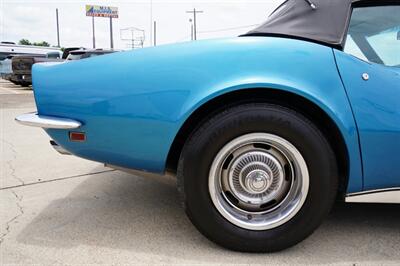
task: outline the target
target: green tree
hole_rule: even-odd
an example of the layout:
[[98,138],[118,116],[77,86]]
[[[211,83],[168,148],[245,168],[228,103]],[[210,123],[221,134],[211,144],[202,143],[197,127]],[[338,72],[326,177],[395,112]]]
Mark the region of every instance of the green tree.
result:
[[19,42],[20,45],[32,45],[37,46],[50,47],[50,44],[47,42],[46,41],[36,42],[31,43],[28,39],[21,39]]
[[21,39],[19,42],[20,45],[32,45],[30,41],[26,39]]
[[33,45],[36,46],[50,47],[50,44],[48,42],[44,41],[40,42],[34,42]]

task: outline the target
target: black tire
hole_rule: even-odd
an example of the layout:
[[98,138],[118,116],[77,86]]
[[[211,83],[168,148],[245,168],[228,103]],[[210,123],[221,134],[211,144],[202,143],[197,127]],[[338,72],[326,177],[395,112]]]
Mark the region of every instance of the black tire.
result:
[[[285,249],[298,243],[307,237],[320,225],[331,209],[337,193],[338,181],[338,171],[334,154],[328,142],[319,129],[309,120],[297,112],[281,106],[262,103],[252,103],[234,106],[215,115],[200,125],[191,135],[185,144],[180,158],[177,173],[179,189],[185,210],[189,218],[201,233],[214,242],[226,248],[237,251],[252,252],[273,252]],[[218,152],[230,141],[240,136],[256,132],[263,132],[276,135],[292,143],[302,155],[307,165],[309,176],[309,187],[307,195],[301,209],[288,221],[274,228],[266,230],[250,230],[234,225],[222,216],[215,206],[210,196],[208,180],[211,165]]]

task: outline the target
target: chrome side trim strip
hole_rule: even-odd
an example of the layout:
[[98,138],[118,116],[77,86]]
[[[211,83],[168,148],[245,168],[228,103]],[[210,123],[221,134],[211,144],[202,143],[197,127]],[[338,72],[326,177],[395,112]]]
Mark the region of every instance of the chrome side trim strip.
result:
[[70,155],[72,154],[59,145],[53,140],[51,140],[50,143],[51,146],[58,152],[63,155]]
[[392,203],[397,204],[395,203],[400,203],[400,187],[395,187],[397,188],[380,189],[361,192],[348,194],[345,199],[346,202],[353,203]]
[[15,120],[19,123],[23,125],[38,127],[56,129],[74,129],[78,128],[82,125],[81,122],[74,120],[66,118],[64,118],[49,116],[40,115],[36,113],[26,113],[28,114],[23,114],[16,117]]
[[174,173],[167,171],[163,173],[155,173],[149,172],[142,170],[126,168],[109,164],[108,163],[104,163],[104,166],[107,167],[117,170],[121,171],[138,176],[148,178],[158,179],[160,178],[165,179],[163,178],[171,179],[175,179],[176,177],[176,175]]

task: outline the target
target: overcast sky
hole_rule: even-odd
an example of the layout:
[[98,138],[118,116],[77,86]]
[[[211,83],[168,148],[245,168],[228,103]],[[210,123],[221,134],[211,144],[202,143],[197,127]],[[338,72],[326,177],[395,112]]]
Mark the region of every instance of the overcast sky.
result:
[[[193,17],[185,11],[195,8],[205,12],[198,15],[198,39],[203,39],[236,36],[255,27],[253,25],[262,23],[267,17],[283,0],[254,0],[250,1],[238,0],[220,0],[212,1],[200,0],[194,1],[184,0],[166,1],[146,0],[138,1],[74,0],[49,1],[33,0],[0,0],[0,40],[17,42],[23,38],[33,41],[47,41],[53,45],[57,45],[56,30],[55,8],[59,8],[61,47],[77,46],[92,47],[92,39],[91,18],[85,16],[85,5],[89,4],[115,6],[119,8],[119,18],[114,20],[114,38],[115,48],[125,49],[129,46],[126,41],[121,40],[120,28],[135,27],[145,30],[146,34],[146,46],[150,44],[151,11],[152,5],[152,17],[157,23],[157,43],[161,44],[178,42],[190,40],[190,25],[189,18]],[[95,18],[96,32],[96,46],[106,48],[110,47],[109,32],[109,18]]]

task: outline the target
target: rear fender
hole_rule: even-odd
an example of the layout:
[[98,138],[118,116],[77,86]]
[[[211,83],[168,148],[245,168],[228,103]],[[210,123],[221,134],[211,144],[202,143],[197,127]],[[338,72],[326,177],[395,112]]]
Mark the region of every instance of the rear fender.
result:
[[165,171],[166,160],[171,146],[179,130],[192,113],[208,101],[226,93],[253,88],[277,89],[299,95],[318,105],[336,123],[342,134],[349,152],[350,170],[349,193],[361,190],[362,176],[357,133],[353,116],[338,72],[331,48],[303,41],[278,38],[244,37],[239,38],[203,41],[142,49],[132,52],[119,53],[55,65],[34,65],[34,75],[33,79],[39,114],[69,118],[80,121],[84,125],[78,130],[86,132],[87,140],[83,143],[69,142],[67,130],[50,129],[46,132],[59,144],[72,153],[81,157],[122,167],[161,173]]

